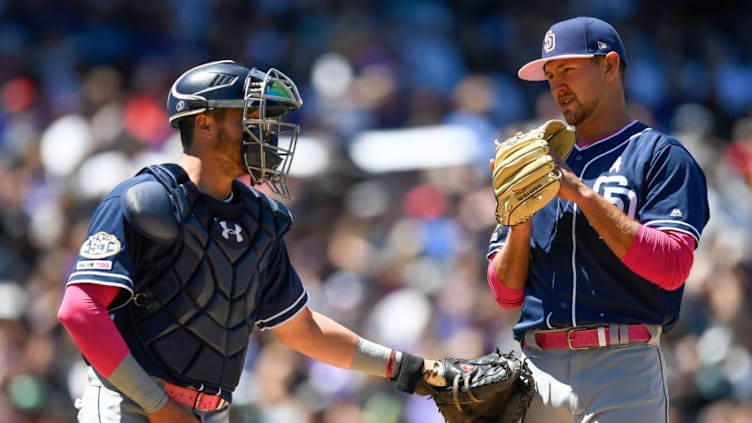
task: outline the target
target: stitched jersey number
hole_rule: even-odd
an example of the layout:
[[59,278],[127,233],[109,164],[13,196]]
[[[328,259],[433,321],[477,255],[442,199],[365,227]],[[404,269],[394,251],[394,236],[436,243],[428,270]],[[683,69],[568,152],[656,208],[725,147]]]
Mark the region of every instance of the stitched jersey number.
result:
[[626,177],[619,175],[603,176],[597,178],[593,187],[597,193],[618,207],[631,218],[635,219],[637,204],[635,192],[627,187],[627,181]]

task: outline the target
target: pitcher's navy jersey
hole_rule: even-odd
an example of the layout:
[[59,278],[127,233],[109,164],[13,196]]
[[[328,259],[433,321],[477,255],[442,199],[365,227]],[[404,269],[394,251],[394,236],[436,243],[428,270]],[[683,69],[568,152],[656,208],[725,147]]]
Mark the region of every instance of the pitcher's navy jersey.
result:
[[[557,197],[533,216],[530,263],[520,320],[514,329],[515,337],[520,338],[526,330],[560,328],[607,323],[635,324],[642,323],[663,325],[668,329],[678,317],[683,288],[667,291],[637,275],[618,259],[590,225],[576,203],[562,200]],[[703,172],[687,150],[676,140],[635,120],[613,136],[582,147],[577,145],[565,162],[584,182],[630,217],[648,227],[685,233],[693,237],[697,244],[709,217],[706,180]],[[488,256],[499,250],[506,238],[508,228],[497,226],[491,238]]]
[[[154,180],[153,175],[143,174],[123,182],[104,198],[93,215],[88,230],[87,237],[80,250],[73,271],[69,277],[68,284],[91,283],[122,287],[121,293],[110,307],[112,311],[128,302],[133,295],[136,275],[153,267],[157,257],[145,257],[139,244],[147,241],[131,226],[124,216],[120,198],[130,186],[146,180]],[[269,250],[268,254],[275,254],[269,269],[258,269],[270,276],[258,280],[265,286],[260,286],[255,319],[256,326],[262,329],[272,328],[291,318],[306,306],[308,297],[298,275],[289,260],[284,242],[279,238]],[[248,236],[244,237],[238,222],[225,221],[215,216],[214,227],[225,233],[227,242],[248,242]],[[234,202],[241,196],[253,195],[245,191],[249,189],[237,183],[233,185]],[[197,202],[220,202],[202,193]]]

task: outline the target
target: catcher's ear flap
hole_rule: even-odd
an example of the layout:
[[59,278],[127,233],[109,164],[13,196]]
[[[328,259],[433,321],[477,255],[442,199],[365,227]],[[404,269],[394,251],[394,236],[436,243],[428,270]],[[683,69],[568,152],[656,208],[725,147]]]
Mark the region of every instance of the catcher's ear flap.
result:
[[562,161],[565,160],[573,148],[575,143],[575,132],[564,122],[560,120],[554,119],[546,122],[538,128],[543,134],[542,138],[547,140],[550,148]]
[[401,391],[412,394],[415,392],[418,381],[422,379],[424,362],[422,358],[414,356],[406,352],[402,352],[398,372],[396,376],[392,380],[396,380],[396,388]]

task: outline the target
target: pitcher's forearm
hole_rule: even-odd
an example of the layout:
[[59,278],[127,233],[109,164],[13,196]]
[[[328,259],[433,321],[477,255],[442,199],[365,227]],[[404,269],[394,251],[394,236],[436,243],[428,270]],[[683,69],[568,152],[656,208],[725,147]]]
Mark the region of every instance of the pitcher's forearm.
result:
[[508,288],[515,289],[519,289],[523,288],[527,277],[529,268],[530,238],[532,230],[532,218],[527,221],[511,227],[504,244],[498,252],[492,259],[493,269],[498,277]]

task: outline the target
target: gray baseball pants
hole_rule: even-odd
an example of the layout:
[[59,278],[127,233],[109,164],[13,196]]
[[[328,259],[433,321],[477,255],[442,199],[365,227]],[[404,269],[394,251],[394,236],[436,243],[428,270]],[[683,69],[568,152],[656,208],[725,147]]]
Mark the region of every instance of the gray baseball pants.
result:
[[537,392],[524,419],[524,423],[633,423],[638,422],[667,423],[669,399],[667,390],[664,359],[659,345],[652,341],[648,344],[639,343],[575,351],[563,350],[542,350],[531,347],[523,349],[522,356],[528,360],[536,384]]

